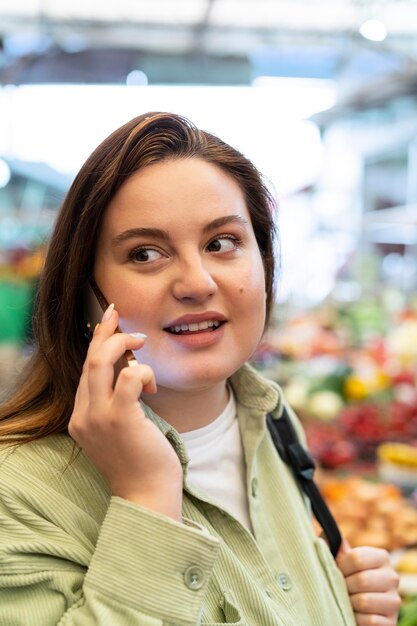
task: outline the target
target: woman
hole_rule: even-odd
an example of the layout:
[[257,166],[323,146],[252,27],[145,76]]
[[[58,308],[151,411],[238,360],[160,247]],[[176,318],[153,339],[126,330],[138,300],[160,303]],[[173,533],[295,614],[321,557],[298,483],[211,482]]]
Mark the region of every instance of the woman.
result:
[[[9,625],[146,625],[245,624],[253,626],[347,624],[395,624],[399,606],[398,581],[383,550],[342,548],[336,565],[323,540],[314,537],[308,511],[291,474],[280,459],[265,428],[266,412],[278,420],[284,403],[278,385],[264,380],[245,363],[259,343],[272,308],[274,276],[272,200],[253,165],[236,150],[175,114],[153,113],[133,119],[106,139],[89,158],[74,181],[58,217],[41,282],[36,317],[37,348],[18,391],[3,408],[0,433],[5,443],[0,473],[0,622]],[[83,295],[89,283],[96,284],[109,305],[87,346]],[[114,381],[114,365],[128,351],[134,351],[138,364],[123,368]]]

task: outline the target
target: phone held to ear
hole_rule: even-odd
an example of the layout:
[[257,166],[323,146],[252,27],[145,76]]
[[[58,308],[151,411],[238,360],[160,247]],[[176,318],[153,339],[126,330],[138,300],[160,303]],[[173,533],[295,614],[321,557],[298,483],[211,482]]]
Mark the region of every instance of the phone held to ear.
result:
[[[86,328],[86,335],[90,342],[95,328],[102,320],[103,314],[109,305],[97,285],[91,281],[84,287],[83,299]],[[124,354],[114,365],[114,385],[122,368],[137,364],[135,357],[131,350],[127,350]],[[115,332],[122,332],[118,326]]]

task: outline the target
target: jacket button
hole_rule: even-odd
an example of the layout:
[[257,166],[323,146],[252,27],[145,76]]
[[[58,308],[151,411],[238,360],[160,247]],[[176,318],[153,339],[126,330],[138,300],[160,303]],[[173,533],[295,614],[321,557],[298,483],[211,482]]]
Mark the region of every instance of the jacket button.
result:
[[255,497],[257,496],[259,491],[258,484],[258,480],[257,478],[253,478],[251,484],[251,488],[252,496]]
[[189,589],[194,590],[198,590],[203,586],[204,582],[204,571],[199,567],[194,565],[187,568],[184,573],[184,580],[185,584]]
[[276,579],[278,583],[282,590],[287,591],[291,589],[292,585],[291,581],[289,577],[286,573],[282,572],[278,574],[277,573]]

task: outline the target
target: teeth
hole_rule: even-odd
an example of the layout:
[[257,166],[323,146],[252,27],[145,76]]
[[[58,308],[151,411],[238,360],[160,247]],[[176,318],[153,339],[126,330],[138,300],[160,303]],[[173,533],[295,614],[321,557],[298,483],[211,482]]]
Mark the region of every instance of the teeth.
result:
[[209,328],[217,328],[221,323],[217,321],[209,320],[198,323],[194,323],[177,325],[169,328],[169,331],[172,332],[178,333],[182,331],[184,332],[188,331],[189,332],[196,332],[200,330],[205,330]]

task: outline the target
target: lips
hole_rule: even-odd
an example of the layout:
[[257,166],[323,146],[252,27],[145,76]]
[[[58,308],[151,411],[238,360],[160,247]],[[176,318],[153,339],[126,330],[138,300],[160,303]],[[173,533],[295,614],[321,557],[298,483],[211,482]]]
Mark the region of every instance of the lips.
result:
[[212,332],[214,331],[226,322],[226,320],[224,316],[216,312],[205,312],[207,313],[195,314],[189,314],[176,319],[171,322],[164,327],[164,331],[174,334],[189,334],[205,332]]

